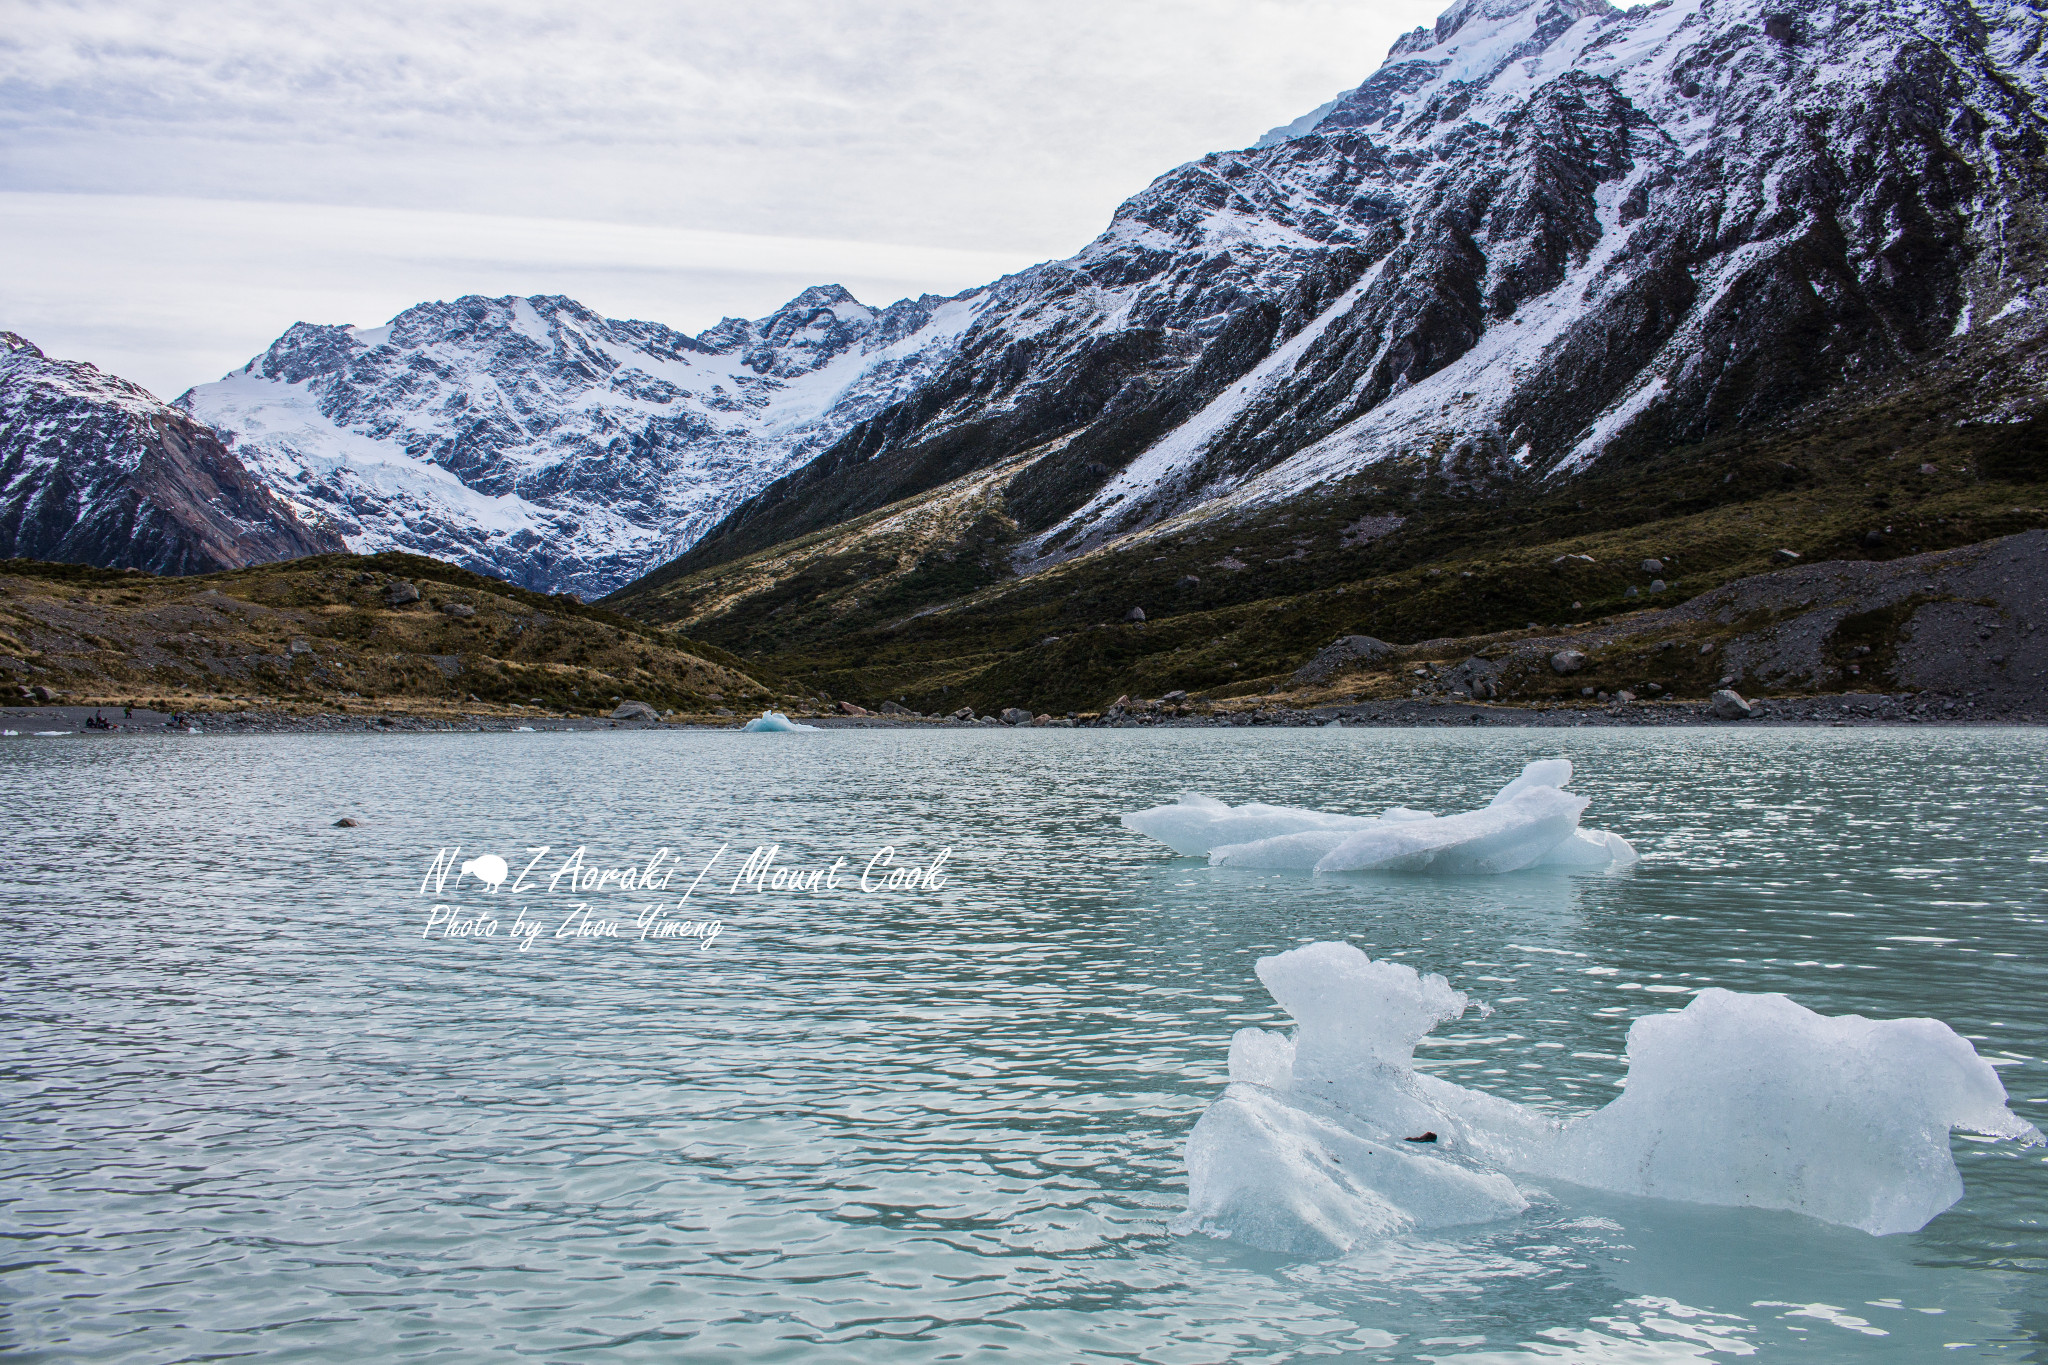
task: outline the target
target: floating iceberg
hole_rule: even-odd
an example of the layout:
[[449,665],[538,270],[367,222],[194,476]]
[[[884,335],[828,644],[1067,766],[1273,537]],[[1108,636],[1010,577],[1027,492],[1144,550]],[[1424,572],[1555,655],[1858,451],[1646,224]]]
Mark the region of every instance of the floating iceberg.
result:
[[771,711],[764,711],[761,716],[748,722],[741,729],[746,732],[784,732],[815,731],[819,727],[795,722],[782,713]]
[[1592,868],[1630,865],[1639,859],[1633,847],[1618,835],[1578,829],[1578,819],[1590,800],[1561,790],[1573,777],[1569,759],[1533,761],[1482,810],[1442,817],[1398,806],[1372,818],[1253,803],[1235,808],[1203,795],[1183,795],[1177,803],[1123,816],[1124,827],[1159,840],[1183,855],[1207,855],[1213,866],[1328,872],[1375,871],[1425,871],[1446,874],[1493,874],[1541,866]]
[[1416,1071],[1413,1048],[1437,1023],[1461,1017],[1469,1001],[1442,978],[1368,956],[1348,943],[1321,943],[1259,960],[1258,976],[1298,1023],[1292,1037],[1247,1028],[1231,1042],[1229,1086],[1201,1117],[1188,1141],[1189,1211],[1176,1229],[1232,1237],[1273,1251],[1334,1255],[1369,1237],[1511,1217],[1527,1205],[1508,1173],[1553,1178],[1623,1194],[1790,1211],[1879,1234],[1917,1230],[1964,1193],[1948,1144],[1952,1129],[2038,1144],[2042,1134],[2010,1112],[1997,1072],[1943,1022],[1821,1016],[1780,995],[1705,990],[1682,1011],[1638,1019],[1629,1030],[1627,1092],[1601,1109],[1568,1121]]

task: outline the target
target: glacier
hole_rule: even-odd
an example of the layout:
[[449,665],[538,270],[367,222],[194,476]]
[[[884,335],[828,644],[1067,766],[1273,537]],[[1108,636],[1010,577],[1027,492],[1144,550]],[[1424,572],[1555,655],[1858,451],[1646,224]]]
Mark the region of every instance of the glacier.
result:
[[1916,1231],[1964,1194],[1948,1142],[1955,1129],[2039,1146],[2041,1132],[2011,1113],[1997,1071],[1942,1021],[1823,1016],[1783,996],[1707,988],[1681,1011],[1638,1018],[1628,1030],[1626,1091],[1605,1107],[1567,1120],[1416,1070],[1413,1049],[1437,1024],[1461,1018],[1471,1001],[1442,977],[1371,957],[1349,943],[1321,942],[1258,960],[1257,976],[1297,1023],[1292,1035],[1246,1028],[1231,1040],[1228,1087],[1204,1112],[1187,1139],[1188,1209],[1174,1230],[1231,1238],[1269,1250],[1312,1256],[1336,1256],[1369,1239],[1512,1217],[1530,1204],[1513,1176],[1556,1180],[1619,1194],[1791,1212],[1880,1235]]
[[1446,816],[1399,806],[1372,817],[1252,803],[1234,808],[1205,795],[1185,794],[1174,804],[1123,815],[1123,827],[1158,840],[1184,856],[1207,855],[1212,866],[1323,872],[1397,871],[1458,875],[1489,875],[1542,867],[1593,869],[1630,866],[1640,858],[1633,846],[1619,835],[1578,828],[1589,798],[1563,791],[1574,773],[1569,759],[1532,761],[1481,810]]

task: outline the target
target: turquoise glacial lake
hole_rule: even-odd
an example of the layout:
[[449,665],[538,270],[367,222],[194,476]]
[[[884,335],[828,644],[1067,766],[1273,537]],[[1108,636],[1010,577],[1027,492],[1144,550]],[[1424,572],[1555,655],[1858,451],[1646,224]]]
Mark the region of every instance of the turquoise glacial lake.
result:
[[[1627,1025],[1710,986],[1784,993],[1819,1012],[1942,1018],[1999,1068],[2017,1114],[2048,1125],[2048,731],[2017,730],[1323,731],[652,733],[11,738],[0,743],[0,1353],[16,1361],[1321,1361],[1570,1362],[2048,1360],[2048,1164],[2041,1149],[1955,1137],[1966,1197],[1919,1232],[1880,1238],[1788,1214],[1631,1199],[1525,1179],[1532,1208],[1513,1220],[1388,1239],[1314,1262],[1169,1230],[1186,1201],[1183,1142],[1223,1083],[1234,1029],[1288,1026],[1253,974],[1257,957],[1331,938],[1438,973],[1494,1010],[1439,1027],[1420,1050],[1423,1068],[1568,1116],[1615,1095]],[[1455,879],[1218,871],[1120,829],[1116,816],[1189,792],[1368,813],[1397,803],[1448,812],[1481,804],[1533,757],[1573,758],[1589,826],[1626,835],[1644,856],[1628,871]],[[429,878],[440,852],[507,864],[496,892],[466,873]],[[750,852],[773,845],[768,877],[734,889]]]

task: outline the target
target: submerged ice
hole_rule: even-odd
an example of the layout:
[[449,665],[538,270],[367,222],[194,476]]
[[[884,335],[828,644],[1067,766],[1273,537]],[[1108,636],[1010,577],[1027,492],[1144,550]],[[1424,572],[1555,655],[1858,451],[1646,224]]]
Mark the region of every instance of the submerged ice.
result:
[[1541,866],[1594,868],[1635,863],[1637,852],[1620,836],[1578,828],[1589,799],[1563,790],[1573,775],[1569,759],[1535,761],[1480,810],[1445,816],[1397,806],[1374,818],[1255,803],[1234,807],[1203,795],[1183,795],[1177,803],[1123,816],[1123,826],[1161,841],[1182,855],[1207,855],[1214,866],[1329,872],[1372,871],[1423,871],[1447,874],[1493,874]]
[[1964,1193],[1949,1147],[1952,1129],[2039,1144],[2042,1134],[2009,1111],[1997,1072],[1944,1023],[1930,1019],[1877,1020],[1819,1015],[1780,995],[1707,989],[1682,1011],[1640,1018],[1629,1029],[1626,1092],[1603,1108],[1567,1121],[1415,1070],[1413,1048],[1437,1024],[1461,1017],[1469,1001],[1440,977],[1370,957],[1349,943],[1320,943],[1259,960],[1258,976],[1297,1023],[1292,1035],[1242,1029],[1230,1046],[1230,1084],[1199,1120],[1188,1141],[1189,1211],[1179,1228],[1235,1238],[1270,1250],[1329,1256],[1375,1236],[1510,1217],[1528,1205],[1511,1175],[1552,1178],[1623,1194],[1790,1211],[1879,1234],[1917,1230]]

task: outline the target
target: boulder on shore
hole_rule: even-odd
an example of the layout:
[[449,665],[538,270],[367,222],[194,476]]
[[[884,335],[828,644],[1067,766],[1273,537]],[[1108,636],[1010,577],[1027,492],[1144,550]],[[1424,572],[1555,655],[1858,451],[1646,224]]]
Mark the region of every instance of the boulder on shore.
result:
[[1391,660],[1396,652],[1394,647],[1374,637],[1361,635],[1353,635],[1340,638],[1322,650],[1292,675],[1292,681],[1297,685],[1319,684],[1327,681],[1348,667],[1377,665]]
[[1724,688],[1713,693],[1711,700],[1713,714],[1720,719],[1735,720],[1752,718],[1755,714],[1754,708],[1734,690]]

